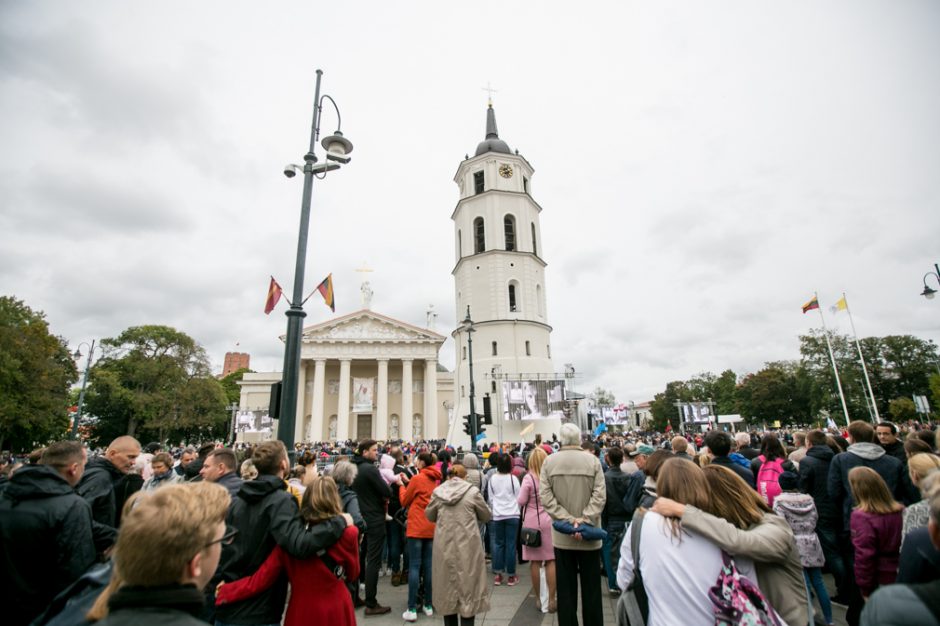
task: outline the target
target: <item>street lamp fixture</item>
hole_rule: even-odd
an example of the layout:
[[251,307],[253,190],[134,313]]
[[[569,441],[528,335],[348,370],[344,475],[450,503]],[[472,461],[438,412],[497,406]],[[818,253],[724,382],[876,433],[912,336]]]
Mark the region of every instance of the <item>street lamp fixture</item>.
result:
[[476,450],[478,430],[477,430],[478,424],[475,411],[475,388],[473,374],[472,347],[472,333],[475,332],[470,314],[470,308],[468,304],[466,316],[462,324],[462,330],[467,333],[468,351],[469,387],[469,414],[470,426],[471,450]]
[[89,371],[95,348],[95,340],[92,340],[90,345],[84,342],[79,344],[72,356],[76,361],[82,357],[80,349],[82,345],[86,345],[89,349],[85,370],[84,371],[78,406],[75,418],[72,425],[70,435],[71,439],[78,439],[78,429],[83,410],[84,399]]
[[[329,172],[350,161],[349,153],[353,150],[352,144],[341,132],[341,115],[333,98],[325,94],[320,96],[322,70],[317,69],[313,117],[309,150],[304,156],[304,165],[287,164],[282,172],[290,179],[300,172],[304,174],[304,182],[296,263],[292,298],[287,313],[287,327],[280,408],[277,435],[291,454],[294,450],[294,445],[302,332],[302,320],[306,315],[302,305],[312,189],[314,176],[322,179]],[[331,135],[323,139],[322,146],[326,153],[326,161],[320,163],[315,152],[320,133],[321,114],[324,100],[329,100],[335,111],[337,119],[337,130]]]
[[924,276],[923,280],[924,284],[924,291],[920,294],[929,300],[934,298],[937,292],[938,291],[927,285],[927,276],[933,276],[940,285],[940,265],[934,264],[936,272],[927,272]]

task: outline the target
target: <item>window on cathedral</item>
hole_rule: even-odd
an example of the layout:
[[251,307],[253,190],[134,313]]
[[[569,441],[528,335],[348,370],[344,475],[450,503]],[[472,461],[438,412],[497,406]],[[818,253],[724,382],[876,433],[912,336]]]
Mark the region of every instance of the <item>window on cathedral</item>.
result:
[[531,225],[532,250],[534,255],[538,256],[537,244],[536,235],[536,230],[534,222],[532,222]]
[[475,237],[474,250],[475,253],[481,253],[485,251],[485,225],[483,217],[477,217],[474,221],[474,233]]
[[523,177],[523,189],[525,193],[528,193],[528,179],[525,177]]
[[516,251],[515,219],[511,214],[504,217],[504,225],[505,247],[506,251]]
[[474,189],[475,194],[483,193],[484,189],[484,173],[482,170],[474,173]]
[[517,312],[516,285],[511,283],[508,288],[509,308],[510,312]]
[[493,340],[492,345],[492,356],[497,356],[498,354],[497,346],[497,342]]
[[531,356],[531,350],[530,341],[526,339],[525,344],[525,350],[526,356]]

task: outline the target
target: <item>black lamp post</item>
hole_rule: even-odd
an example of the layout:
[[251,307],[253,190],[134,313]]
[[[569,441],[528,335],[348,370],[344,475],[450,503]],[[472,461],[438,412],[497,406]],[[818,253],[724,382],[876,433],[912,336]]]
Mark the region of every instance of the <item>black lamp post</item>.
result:
[[924,284],[924,289],[921,295],[928,299],[933,299],[938,291],[928,286],[926,281],[927,277],[932,275],[938,282],[940,285],[940,265],[934,264],[936,272],[927,272],[924,276],[923,280]]
[[75,418],[73,422],[70,435],[71,439],[78,439],[78,429],[83,410],[83,405],[88,376],[89,371],[95,347],[95,340],[89,345],[84,342],[80,343],[73,354],[73,358],[77,360],[82,357],[80,350],[81,345],[85,345],[89,347],[88,355],[84,372],[77,411]]
[[472,333],[475,332],[470,314],[470,308],[468,304],[467,309],[467,313],[462,326],[463,330],[467,333],[468,349],[469,389],[470,426],[471,450],[476,450],[478,430],[478,424],[475,409],[475,388],[473,374],[472,351]]
[[[285,347],[281,400],[277,436],[293,454],[295,430],[302,332],[302,321],[306,314],[303,309],[303,292],[313,179],[316,174],[318,178],[323,178],[327,172],[336,169],[350,160],[347,155],[353,150],[352,144],[341,133],[341,116],[334,100],[329,95],[319,96],[322,71],[318,69],[316,73],[315,99],[310,143],[308,152],[304,156],[304,167],[292,164],[285,165],[284,174],[290,179],[299,171],[304,173],[304,182],[301,214],[293,292],[290,307],[286,313],[288,319]],[[336,132],[323,140],[321,145],[326,151],[326,161],[319,163],[315,153],[316,143],[319,136],[323,99],[328,99],[335,109],[338,120]]]

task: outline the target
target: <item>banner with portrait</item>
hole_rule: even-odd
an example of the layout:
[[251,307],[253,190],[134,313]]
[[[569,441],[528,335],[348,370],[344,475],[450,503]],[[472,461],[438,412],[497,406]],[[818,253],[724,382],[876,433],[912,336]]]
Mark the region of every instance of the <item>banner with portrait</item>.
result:
[[274,421],[270,416],[267,410],[258,410],[254,411],[243,411],[237,414],[236,421],[236,432],[271,432],[273,429]]
[[373,408],[374,386],[375,378],[353,378],[353,403],[352,410],[355,412],[371,412]]
[[680,410],[682,414],[683,421],[686,423],[705,424],[712,422],[714,418],[711,412],[710,406],[706,403],[700,402],[691,402],[681,405]]
[[552,380],[507,381],[502,382],[503,410],[503,419],[513,421],[520,420],[563,419],[566,399],[565,384],[564,379]]

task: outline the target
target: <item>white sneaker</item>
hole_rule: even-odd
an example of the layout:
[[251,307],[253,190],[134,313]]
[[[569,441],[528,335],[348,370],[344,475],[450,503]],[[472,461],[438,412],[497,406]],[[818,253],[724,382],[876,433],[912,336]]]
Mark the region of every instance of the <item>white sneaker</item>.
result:
[[359,587],[360,595],[364,595],[365,593],[365,585],[364,583],[360,583]]
[[404,621],[409,622],[417,622],[417,612],[409,609],[402,613],[402,617]]
[[432,617],[434,613],[433,608],[431,605],[424,605],[423,610],[424,614],[429,617]]

